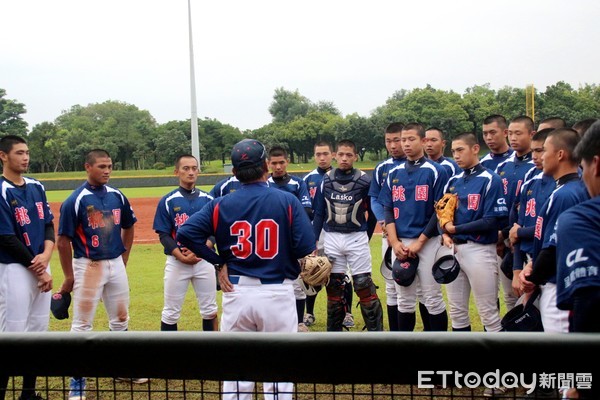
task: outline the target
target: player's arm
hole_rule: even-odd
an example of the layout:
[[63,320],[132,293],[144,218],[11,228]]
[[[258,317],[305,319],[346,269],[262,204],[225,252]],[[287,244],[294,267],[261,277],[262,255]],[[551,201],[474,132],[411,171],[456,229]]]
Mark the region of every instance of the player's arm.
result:
[[74,278],[73,267],[72,263],[73,257],[71,238],[68,236],[59,234],[56,245],[58,250],[60,262],[64,277],[64,280],[61,286],[60,293],[69,293],[73,291]]
[[317,190],[314,199],[314,209],[313,230],[316,242],[317,240],[318,242],[324,222],[325,207],[325,203],[322,192],[323,188],[323,181],[317,188]]
[[122,255],[123,262],[126,267],[132,247],[134,238],[134,224],[128,228],[123,228],[121,232],[121,237],[125,248],[125,252]]
[[225,264],[225,260],[207,246],[207,239],[215,235],[213,228],[212,214],[217,201],[210,203],[194,214],[178,229],[176,236],[176,240],[183,246],[189,249],[195,254],[213,264],[217,264],[221,265]]
[[50,261],[55,244],[55,234],[54,225],[51,220],[49,223],[45,225],[45,230],[44,251],[33,258],[30,265],[29,269],[37,275],[43,274],[46,270]]
[[14,235],[0,235],[0,251],[9,254],[14,257],[16,261],[26,267],[26,268],[30,265],[33,258],[29,250],[24,243],[19,240],[17,236],[13,234]]

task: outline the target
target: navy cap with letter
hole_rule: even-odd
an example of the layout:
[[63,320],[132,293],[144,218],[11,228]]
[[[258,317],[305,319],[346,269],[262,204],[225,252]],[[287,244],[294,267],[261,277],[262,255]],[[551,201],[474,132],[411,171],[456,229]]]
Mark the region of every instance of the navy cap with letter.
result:
[[262,164],[266,159],[266,151],[264,145],[256,139],[244,139],[234,145],[231,155],[232,165],[236,170],[247,168],[254,167]]
[[398,285],[406,287],[411,285],[415,278],[419,262],[419,258],[416,254],[414,258],[409,257],[404,260],[396,259],[393,264],[392,269],[392,276],[394,280]]

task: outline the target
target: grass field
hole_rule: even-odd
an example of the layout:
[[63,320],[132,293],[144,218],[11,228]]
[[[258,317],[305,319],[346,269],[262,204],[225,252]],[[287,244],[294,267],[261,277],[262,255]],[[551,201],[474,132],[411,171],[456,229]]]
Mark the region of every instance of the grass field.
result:
[[[130,315],[130,330],[137,331],[155,331],[160,329],[160,321],[163,302],[163,275],[165,258],[160,244],[152,245],[135,245],[131,253],[130,260],[127,268],[129,277],[131,294]],[[372,256],[373,278],[378,288],[377,292],[382,302],[384,310],[384,323],[387,331],[387,311],[385,305],[385,286],[383,278],[378,270],[381,262],[381,235],[374,235],[370,244],[370,248]],[[190,286],[186,297],[179,326],[180,330],[191,331],[201,330],[201,319],[193,291]],[[310,329],[316,331],[326,331],[326,296],[323,290],[318,295],[315,307],[316,324]],[[59,288],[63,280],[57,251],[55,251],[51,263],[51,267],[54,278],[54,287]],[[108,323],[104,308],[100,304],[94,324],[94,330],[108,331]],[[68,331],[70,327],[70,319],[60,321],[51,317],[50,330],[57,331]],[[356,326],[352,331],[359,331],[364,325],[360,311],[357,305],[357,299],[354,295],[353,310]],[[471,302],[471,310],[473,330],[479,331],[483,330],[473,302]],[[422,330],[422,325],[418,316],[416,331]],[[221,302],[221,292],[218,292],[219,311]]]

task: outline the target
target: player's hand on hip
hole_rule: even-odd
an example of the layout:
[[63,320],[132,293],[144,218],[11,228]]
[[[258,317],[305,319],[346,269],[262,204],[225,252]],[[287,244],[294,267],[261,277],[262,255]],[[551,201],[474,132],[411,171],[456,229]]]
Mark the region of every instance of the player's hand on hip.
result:
[[39,288],[41,292],[48,292],[52,290],[53,280],[51,275],[46,272],[42,273],[44,274],[38,275],[37,274],[38,282],[38,288]]
[[218,278],[220,287],[222,292],[233,292],[234,290],[234,286],[228,278],[228,273],[227,264],[223,264],[222,268],[221,269],[218,274]]

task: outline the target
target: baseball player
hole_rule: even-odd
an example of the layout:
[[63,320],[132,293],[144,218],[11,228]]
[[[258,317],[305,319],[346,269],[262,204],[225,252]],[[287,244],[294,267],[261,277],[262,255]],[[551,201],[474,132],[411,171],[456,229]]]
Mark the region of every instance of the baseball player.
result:
[[469,315],[469,298],[472,290],[480,318],[487,332],[501,331],[499,311],[497,306],[498,288],[496,245],[498,238],[499,220],[507,216],[508,212],[503,195],[502,184],[499,176],[480,164],[478,157],[480,147],[474,133],[463,133],[454,138],[452,144],[453,157],[463,171],[449,179],[445,192],[458,194],[458,206],[455,212],[454,222],[450,222],[441,228],[445,231],[444,242],[447,246],[455,245],[457,260],[462,268],[457,278],[447,286],[447,295],[450,307],[450,314],[453,331],[471,331]]
[[353,167],[353,163],[358,159],[355,143],[349,140],[342,140],[337,144],[336,157],[338,167],[325,174],[315,196],[315,213],[313,223],[314,233],[317,240],[322,234],[325,254],[334,259],[330,281],[326,288],[328,297],[327,316],[327,331],[341,331],[347,307],[344,300],[345,273],[349,265],[355,292],[359,298],[361,312],[368,331],[383,331],[383,311],[371,275],[371,257],[368,244],[376,224],[376,219],[371,211],[368,193],[371,178],[362,171]]
[[485,118],[483,122],[483,138],[490,151],[489,153],[482,157],[480,161],[483,167],[487,168],[494,171],[499,164],[507,159],[515,151],[507,144],[508,131],[506,117],[496,114]]
[[544,144],[544,154],[542,158],[544,174],[552,175],[556,182],[556,188],[542,207],[536,221],[533,246],[532,261],[525,266],[519,277],[522,290],[528,293],[532,292],[537,284],[541,287],[540,301],[540,311],[545,332],[569,332],[569,318],[568,311],[557,309],[556,274],[556,236],[555,227],[558,216],[577,204],[589,199],[589,195],[578,174],[578,160],[574,155],[575,148],[580,139],[579,135],[574,129],[564,128],[550,132]]
[[[395,122],[388,125],[385,130],[384,136],[386,149],[390,157],[377,164],[373,171],[369,192],[371,208],[382,230],[381,253],[383,258],[389,245],[385,228],[385,216],[383,206],[378,200],[381,189],[385,182],[389,171],[407,160],[402,149],[401,138],[403,123]],[[389,330],[392,331],[398,331],[398,301],[397,294],[394,282],[385,280],[386,302]],[[427,308],[423,306],[420,310],[422,317]],[[423,318],[424,327],[426,324],[427,318]]]
[[541,121],[540,122],[538,126],[538,130],[548,129],[549,128],[554,129],[558,129],[567,127],[566,121],[563,118],[554,116],[555,117],[550,117],[546,118]]
[[384,206],[387,237],[390,244],[393,248],[392,260],[397,257],[402,260],[418,255],[419,261],[416,280],[409,286],[401,286],[395,283],[398,300],[398,326],[400,331],[413,331],[415,326],[415,307],[417,300],[417,286],[421,287],[421,297],[428,311],[428,325],[431,331],[446,331],[448,327],[448,318],[440,284],[434,280],[431,269],[435,261],[435,256],[441,244],[435,237],[439,236],[435,217],[434,204],[443,194],[444,187],[448,180],[446,169],[439,164],[426,158],[424,154],[425,129],[420,123],[410,123],[403,127],[401,135],[403,151],[407,158],[405,162],[390,170],[377,200]]
[[549,132],[554,130],[550,128],[535,133],[532,139],[531,147],[532,149],[532,159],[534,166],[525,176],[519,196],[518,218],[511,228],[509,234],[509,238],[513,251],[513,276],[512,285],[513,291],[519,296],[521,296],[519,275],[523,268],[524,264],[531,260],[533,249],[533,243],[534,233],[537,216],[541,210],[542,206],[556,186],[554,179],[551,175],[544,174],[543,170],[542,159],[544,142]]
[[[591,199],[580,204],[574,206],[559,216],[556,231],[557,273],[557,307],[562,310],[571,310],[570,332],[600,332],[600,321],[598,317],[600,309],[600,276],[598,272],[598,266],[600,262],[600,254],[597,246],[600,238],[600,122],[596,122],[587,131],[575,150],[575,157],[581,159],[582,177]],[[598,390],[593,387],[589,389],[578,389],[578,399],[598,399]]]
[[[317,167],[303,177],[308,189],[314,214],[314,197],[325,173],[331,170],[334,157],[334,150],[331,144],[325,141],[320,141],[315,144],[314,149],[314,158],[317,163]],[[306,312],[303,323],[307,326],[312,326],[316,320],[314,310],[314,306],[316,298],[322,287],[318,286],[314,287],[316,294],[310,295],[307,294],[306,301]],[[346,275],[347,276],[344,294],[346,304],[351,305],[353,294],[350,277]],[[349,306],[343,321],[343,326],[348,329],[354,326],[354,317]],[[320,254],[324,255],[322,235],[317,244],[317,249]]]
[[[532,138],[535,133],[533,120],[529,117],[525,116],[519,116],[511,121],[508,128],[508,134],[510,145],[514,152],[504,161],[498,165],[495,171],[501,178],[503,186],[504,196],[509,213],[509,218],[503,221],[499,232],[500,240],[508,239],[510,229],[517,220],[517,213],[516,209],[518,202],[521,187],[524,181],[525,176],[534,166],[532,159],[531,142]],[[518,298],[512,289],[512,281],[501,271],[502,257],[498,256],[499,279],[503,289],[504,301],[507,309],[509,310],[513,308]],[[512,249],[504,247],[504,252],[510,252]]]
[[[42,332],[48,330],[52,284],[49,264],[55,241],[53,218],[47,200],[44,187],[39,181],[25,176],[30,161],[28,144],[20,136],[6,135],[0,139],[0,159],[2,163],[2,174],[0,181],[0,332]],[[23,384],[20,399],[42,400],[35,392],[36,376],[26,374],[23,378]],[[0,375],[0,399],[4,399],[9,377]],[[5,359],[5,363],[11,362]]]
[[241,184],[235,176],[231,176],[222,179],[216,183],[209,193],[211,197],[215,198],[220,197],[237,190],[241,187]]
[[[232,152],[233,172],[242,184],[241,189],[215,200],[193,215],[188,220],[177,232],[177,240],[196,254],[214,264],[219,271],[219,281],[223,292],[221,326],[221,331],[297,332],[298,325],[293,284],[300,272],[298,260],[316,250],[315,239],[309,219],[300,202],[293,194],[267,186],[266,182],[268,169],[265,148],[260,142],[252,139],[245,139],[234,146]],[[252,399],[255,382],[223,382],[223,399]],[[278,399],[293,399],[293,383],[271,383],[263,383],[265,397],[276,395]],[[205,243],[210,236],[214,236],[219,253],[213,252]]]
[[460,168],[456,162],[453,159],[444,157],[444,150],[447,144],[446,135],[440,128],[434,127],[429,127],[425,133],[425,152],[428,158],[443,166],[446,170],[448,177],[454,176],[457,172],[460,172]]
[[[213,265],[199,258],[186,248],[179,245],[175,239],[177,231],[190,216],[202,209],[213,198],[205,192],[196,188],[196,182],[199,171],[197,159],[192,155],[187,154],[177,157],[175,164],[175,173],[179,181],[179,187],[162,197],[158,204],[155,215],[153,228],[158,235],[167,257],[164,276],[164,304],[161,320],[161,331],[177,331],[177,324],[180,318],[182,307],[190,282],[194,288],[202,320],[202,327],[204,331],[214,331],[218,329],[217,320],[216,277]],[[212,247],[213,243],[209,241],[208,245]]]
[[[57,245],[65,279],[61,287],[61,292],[73,292],[73,315],[71,327],[72,332],[92,331],[92,325],[98,303],[102,300],[109,319],[109,327],[111,331],[127,331],[129,316],[128,312],[130,295],[126,266],[132,246],[134,234],[134,225],[137,220],[127,198],[117,189],[107,185],[112,171],[112,159],[106,150],[96,149],[89,152],[85,158],[85,165],[87,180],[69,196],[61,206]],[[78,399],[85,398],[86,381],[84,377],[72,377],[70,384],[70,399]],[[148,380],[140,377],[142,383]]]
[[[306,184],[301,178],[288,174],[287,169],[289,162],[287,151],[282,146],[273,146],[268,153],[268,163],[271,173],[267,181],[269,186],[291,193],[298,198],[310,219],[312,216],[312,206]],[[296,305],[298,316],[298,332],[308,332],[308,328],[303,320],[306,300],[307,296],[298,280],[294,280],[294,293],[296,297]]]

